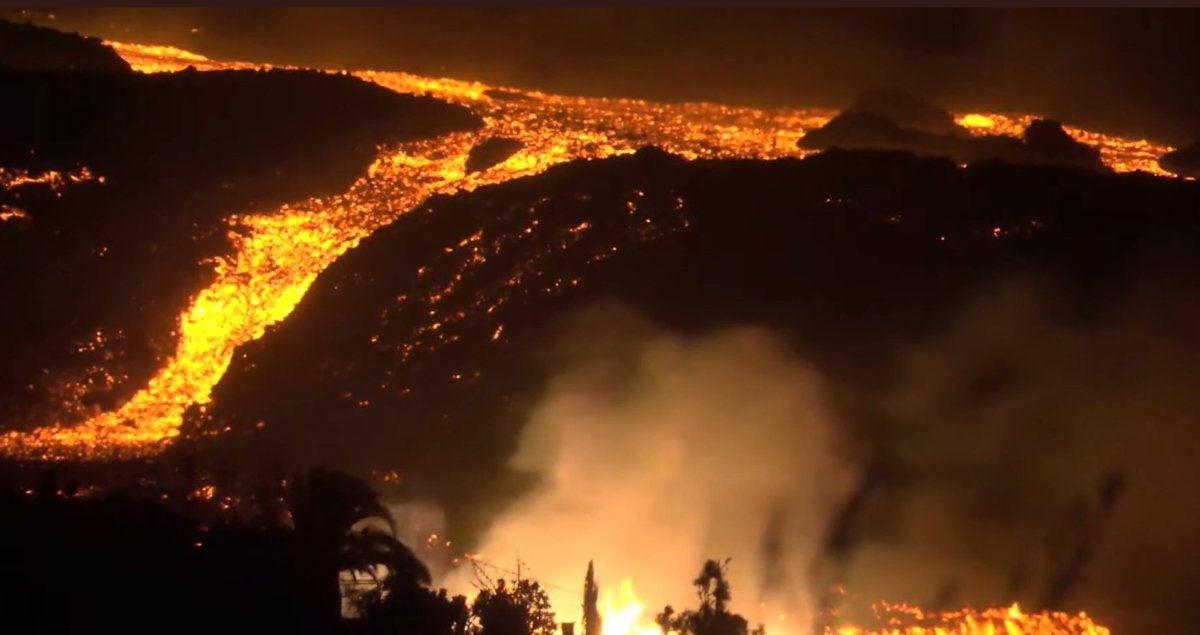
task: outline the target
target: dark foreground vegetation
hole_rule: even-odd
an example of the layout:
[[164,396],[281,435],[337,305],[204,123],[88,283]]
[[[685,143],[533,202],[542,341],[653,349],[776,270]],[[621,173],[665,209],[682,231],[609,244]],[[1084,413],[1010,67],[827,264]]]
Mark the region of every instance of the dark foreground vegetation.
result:
[[[538,581],[526,578],[492,578],[481,567],[477,580],[479,594],[471,601],[432,587],[428,569],[410,548],[394,538],[391,514],[365,482],[341,473],[314,470],[280,482],[276,495],[258,498],[256,515],[239,519],[213,511],[212,503],[197,499],[183,505],[118,493],[98,495],[52,480],[30,491],[0,496],[0,574],[6,627],[17,632],[211,633],[221,630],[360,635],[554,635],[561,628]],[[708,560],[695,582],[700,608],[678,611],[668,606],[657,618],[663,629],[686,635],[749,635],[746,620],[728,610],[730,591],[723,564]],[[579,635],[601,635],[594,571],[590,565],[583,585],[586,617]],[[350,572],[372,583],[362,592],[344,592],[339,579]],[[383,522],[363,530],[358,523],[371,518]]]

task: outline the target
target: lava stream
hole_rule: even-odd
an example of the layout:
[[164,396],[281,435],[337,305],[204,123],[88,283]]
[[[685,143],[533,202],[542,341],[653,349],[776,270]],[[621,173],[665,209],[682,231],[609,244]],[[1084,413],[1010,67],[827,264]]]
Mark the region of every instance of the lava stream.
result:
[[[268,215],[231,216],[229,236],[236,254],[215,261],[216,280],[196,296],[180,318],[176,351],[144,388],[116,410],[99,414],[78,425],[57,424],[26,432],[11,431],[0,436],[0,451],[10,456],[50,460],[68,458],[91,459],[151,455],[179,436],[185,410],[206,404],[238,346],[261,337],[268,327],[288,317],[319,273],[361,240],[434,194],[455,192],[533,175],[561,162],[629,153],[645,145],[655,145],[686,158],[744,158],[767,159],[804,155],[795,142],[808,130],[823,124],[834,112],[799,109],[762,110],[705,103],[661,104],[631,99],[579,98],[502,88],[517,99],[496,97],[496,88],[473,82],[428,78],[403,73],[363,71],[357,76],[401,92],[422,92],[475,109],[486,121],[483,131],[385,148],[365,175],[344,194],[287,205]],[[1108,635],[1108,629],[1094,624],[1088,616],[1056,613],[1025,614],[1016,608],[929,613],[899,605],[883,605],[882,625],[875,630],[849,627],[826,631],[840,635],[1010,634]],[[259,68],[255,64],[216,61],[171,47],[112,44],[140,72],[165,72],[193,66],[200,70]],[[1070,134],[1101,149],[1105,162],[1116,170],[1159,172],[1153,160],[1169,148],[1068,128]],[[607,635],[652,635],[659,632],[627,580],[604,603]],[[484,172],[466,173],[466,155],[475,144],[494,135],[520,140],[522,149],[506,161]],[[980,133],[1019,131],[1033,116],[971,113],[959,117],[960,124]]]
[[[804,132],[824,124],[834,112],[808,109],[765,110],[708,103],[663,104],[632,99],[569,97],[396,72],[362,71],[356,76],[402,93],[425,93],[472,108],[486,121],[483,131],[383,149],[367,173],[342,195],[287,205],[272,214],[231,216],[229,236],[236,255],[215,260],[216,281],[199,293],[180,317],[176,352],[147,384],[118,409],[102,413],[78,424],[58,423],[26,432],[12,430],[0,436],[0,454],[45,460],[153,455],[180,434],[184,413],[192,406],[204,407],[239,346],[262,336],[269,326],[287,318],[320,272],[375,230],[437,193],[450,193],[536,174],[556,164],[578,159],[600,159],[654,145],[688,159],[709,158],[773,159],[807,154],[795,145]],[[200,71],[257,68],[262,65],[239,62],[221,62],[172,47],[111,43],[138,72],[169,72],[193,66]],[[1158,171],[1152,160],[1168,148],[1067,128],[1070,133],[1100,147],[1107,163],[1116,169]],[[484,172],[466,173],[466,156],[474,144],[493,135],[517,139],[524,147],[506,161]],[[958,120],[977,132],[1011,132],[1033,117],[970,113]]]

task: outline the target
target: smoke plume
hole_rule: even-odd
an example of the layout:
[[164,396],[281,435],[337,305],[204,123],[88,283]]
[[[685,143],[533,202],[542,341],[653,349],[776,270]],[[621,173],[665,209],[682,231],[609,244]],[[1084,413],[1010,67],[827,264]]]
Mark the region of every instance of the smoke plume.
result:
[[[516,504],[487,531],[479,550],[482,561],[511,570],[519,557],[525,572],[546,584],[561,621],[578,621],[583,575],[589,560],[594,560],[603,597],[627,577],[646,606],[645,622],[667,603],[679,608],[696,604],[690,584],[705,558],[731,558],[730,577],[734,593],[733,610],[776,628],[783,613],[790,632],[802,631],[811,616],[813,597],[806,580],[830,516],[853,480],[851,468],[838,457],[838,433],[823,404],[821,380],[811,367],[795,359],[776,335],[757,328],[737,328],[698,337],[683,337],[660,329],[628,310],[607,305],[572,318],[552,354],[560,366],[523,433],[511,467],[540,475],[542,487]],[[465,585],[471,572],[461,569],[450,576],[450,584]]]

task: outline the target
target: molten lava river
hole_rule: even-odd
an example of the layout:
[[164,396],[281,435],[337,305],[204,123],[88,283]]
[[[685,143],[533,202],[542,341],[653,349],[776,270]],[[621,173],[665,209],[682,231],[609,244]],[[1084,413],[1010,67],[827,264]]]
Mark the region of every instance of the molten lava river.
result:
[[[370,234],[436,194],[450,194],[537,174],[552,166],[577,159],[601,159],[653,145],[687,159],[714,158],[772,159],[806,155],[796,144],[806,131],[821,126],[836,113],[809,109],[764,110],[707,103],[658,103],[629,99],[572,97],[394,72],[361,71],[356,76],[402,93],[424,93],[471,108],[486,122],[480,131],[383,148],[370,169],[343,194],[293,203],[267,215],[231,215],[229,236],[235,248],[232,256],[215,260],[216,280],[196,295],[179,319],[177,348],[151,380],[122,405],[76,425],[52,425],[28,432],[10,431],[0,437],[0,451],[9,457],[40,460],[97,459],[154,455],[180,435],[185,409],[209,403],[212,390],[227,369],[238,346],[261,337],[268,327],[287,318],[319,273]],[[1082,614],[1024,614],[1018,607],[931,613],[903,606],[880,605],[880,627],[839,629],[833,633],[1109,633]],[[262,68],[257,64],[218,61],[170,47],[110,43],[138,72],[175,72],[190,66],[200,71]],[[1074,138],[1098,147],[1106,164],[1118,171],[1161,172],[1154,160],[1170,148],[1066,127]],[[659,632],[627,582],[603,605],[607,635]],[[482,172],[466,172],[468,150],[491,136],[517,139],[524,147],[503,162]],[[1019,134],[1034,116],[966,112],[958,117],[959,124],[979,133]]]

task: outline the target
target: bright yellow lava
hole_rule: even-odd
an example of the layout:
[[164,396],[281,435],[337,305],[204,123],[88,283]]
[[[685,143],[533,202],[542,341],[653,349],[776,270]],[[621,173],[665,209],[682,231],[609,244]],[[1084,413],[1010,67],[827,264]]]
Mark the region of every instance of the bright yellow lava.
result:
[[[384,148],[366,174],[342,195],[298,202],[268,214],[233,216],[229,220],[234,256],[214,260],[215,281],[197,295],[179,319],[177,350],[147,384],[116,410],[99,413],[81,422],[62,422],[28,431],[10,431],[0,436],[0,452],[12,457],[46,460],[154,455],[179,434],[186,409],[209,403],[212,389],[228,368],[236,347],[258,338],[290,314],[319,273],[365,237],[434,194],[458,192],[540,173],[551,166],[577,159],[597,159],[628,153],[650,144],[688,159],[711,158],[773,159],[807,154],[796,146],[805,131],[823,125],[835,112],[809,109],[764,110],[707,103],[658,103],[632,99],[571,97],[393,72],[361,71],[356,76],[402,93],[424,93],[472,108],[485,120],[484,130]],[[109,43],[139,72],[172,72],[191,66],[201,71],[263,68],[256,64],[216,61],[172,47]],[[1154,160],[1170,148],[1068,128],[1069,133],[1100,148],[1105,162],[1115,169],[1159,172]],[[472,145],[493,135],[519,139],[525,146],[502,164],[467,175],[464,162]],[[1018,132],[1033,116],[1010,117],[999,114],[966,114],[959,121],[973,130],[989,133]]]

